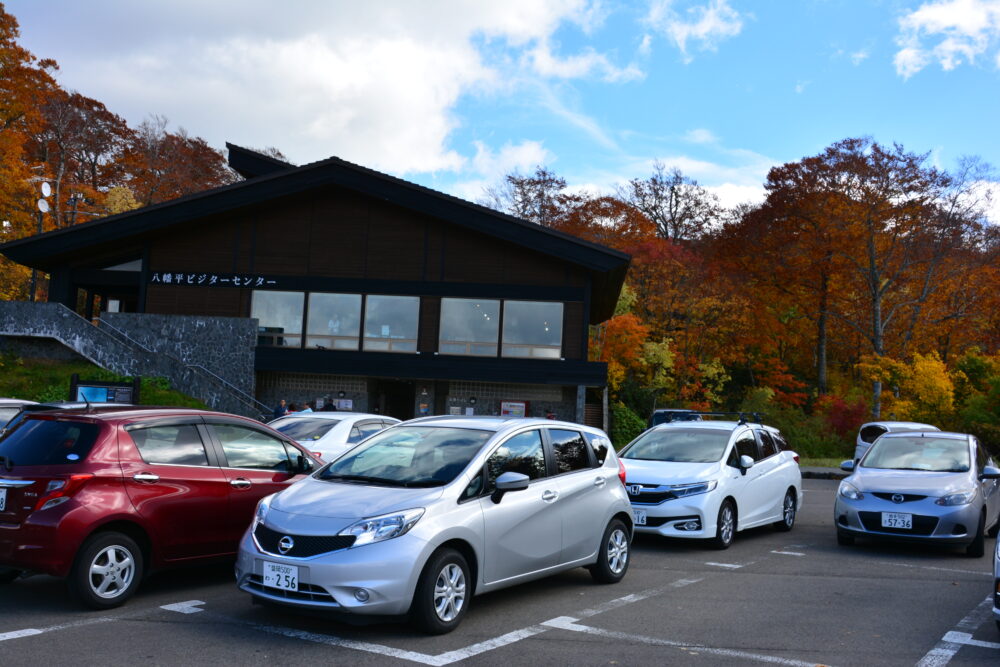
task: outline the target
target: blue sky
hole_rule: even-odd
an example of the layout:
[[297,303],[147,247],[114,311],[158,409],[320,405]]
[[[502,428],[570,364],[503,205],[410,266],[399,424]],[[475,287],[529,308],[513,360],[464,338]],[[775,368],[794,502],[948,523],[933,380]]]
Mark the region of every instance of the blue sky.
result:
[[297,164],[335,155],[473,200],[510,170],[527,172],[544,163],[576,187],[607,191],[629,179],[649,175],[654,159],[678,168],[719,194],[728,205],[758,198],[769,167],[816,153],[840,138],[865,135],[931,155],[936,164],[949,169],[961,155],[977,155],[1000,166],[1000,0],[650,0],[631,2],[552,0],[373,2],[182,0],[154,3],[119,0],[7,0],[6,7],[21,23],[22,43],[40,57],[54,57],[61,65],[60,83],[102,101],[134,125],[153,112],[220,148],[227,141],[256,147],[277,146]]

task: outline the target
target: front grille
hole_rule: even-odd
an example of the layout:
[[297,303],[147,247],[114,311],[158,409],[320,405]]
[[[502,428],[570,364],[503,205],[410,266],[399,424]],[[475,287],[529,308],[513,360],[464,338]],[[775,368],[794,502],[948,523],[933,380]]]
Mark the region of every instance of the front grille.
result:
[[926,495],[909,494],[901,494],[881,492],[875,492],[871,494],[878,498],[898,504],[893,498],[893,496],[902,496],[902,502],[912,502],[922,500],[926,498]]
[[872,532],[888,533],[892,534],[926,536],[933,533],[938,523],[938,517],[914,515],[912,517],[912,524],[913,528],[910,530],[898,528],[888,528],[881,525],[881,512],[859,512],[860,518],[865,529]]
[[335,598],[322,587],[310,584],[299,583],[299,591],[292,591],[263,586],[263,579],[261,575],[254,574],[249,576],[246,586],[255,591],[266,594],[271,597],[278,597],[296,601],[300,601],[324,603],[339,606]]
[[[628,483],[626,488],[630,501],[634,504],[658,504],[676,498],[675,494],[670,491],[650,491],[646,489],[657,489],[662,487],[660,485],[652,484],[636,484]],[[633,487],[637,486],[642,487],[639,493],[633,493]]]
[[[339,535],[327,536],[310,536],[292,535],[273,530],[259,523],[254,532],[257,542],[264,551],[277,555],[299,558],[306,558],[347,548],[353,545],[356,537]],[[291,538],[294,542],[292,549],[283,553],[278,549],[279,541],[286,536]]]

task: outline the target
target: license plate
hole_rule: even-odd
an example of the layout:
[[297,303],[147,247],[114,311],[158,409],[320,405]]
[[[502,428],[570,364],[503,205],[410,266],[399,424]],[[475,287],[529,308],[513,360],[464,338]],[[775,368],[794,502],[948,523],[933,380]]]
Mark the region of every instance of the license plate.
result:
[[905,529],[912,529],[912,514],[906,513],[901,513],[881,512],[881,525],[886,528]]
[[5,511],[6,502],[7,488],[0,488],[0,511]]
[[283,590],[298,591],[299,569],[297,566],[284,565],[265,561],[263,564],[263,584],[266,586]]
[[632,509],[635,525],[646,525],[646,510]]

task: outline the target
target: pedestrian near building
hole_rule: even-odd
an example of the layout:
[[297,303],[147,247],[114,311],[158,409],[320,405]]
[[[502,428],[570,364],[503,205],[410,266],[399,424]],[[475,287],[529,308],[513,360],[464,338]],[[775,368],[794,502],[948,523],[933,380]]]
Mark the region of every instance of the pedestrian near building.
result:
[[285,399],[281,399],[278,405],[274,408],[273,413],[273,417],[276,419],[287,414],[288,410]]

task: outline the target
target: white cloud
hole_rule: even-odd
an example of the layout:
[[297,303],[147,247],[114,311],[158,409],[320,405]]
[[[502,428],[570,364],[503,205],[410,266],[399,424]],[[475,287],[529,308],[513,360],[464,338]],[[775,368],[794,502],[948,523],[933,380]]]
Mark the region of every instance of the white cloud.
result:
[[850,59],[853,65],[858,66],[863,62],[870,57],[870,52],[866,49],[861,49],[850,54]]
[[698,128],[688,131],[684,136],[684,140],[691,143],[702,144],[711,144],[715,143],[719,140],[710,130],[702,128]]
[[797,94],[802,94],[806,89],[811,82],[809,81],[798,81],[795,86],[794,89]]
[[487,187],[495,186],[508,174],[513,172],[530,173],[538,166],[549,165],[554,159],[553,154],[538,141],[525,141],[518,144],[505,143],[497,152],[482,142],[474,142],[476,153],[466,166],[476,177],[458,181],[449,187],[451,194],[470,201],[476,201],[481,199]]
[[[612,56],[585,46],[570,54],[555,54],[553,35],[568,26],[587,33],[600,28],[608,12],[599,0],[509,0],[501,4],[466,0],[430,3],[394,0],[376,2],[314,2],[303,8],[280,7],[267,0],[174,0],[170,3],[138,3],[131,0],[95,0],[91,3],[67,3],[45,20],[45,31],[58,49],[33,49],[62,62],[61,83],[102,101],[135,125],[151,112],[160,113],[219,147],[227,140],[253,146],[274,145],[299,164],[333,155],[398,174],[464,170],[470,147],[453,145],[455,130],[464,124],[456,109],[463,97],[507,95],[545,85],[546,81],[587,78],[617,84],[643,76],[636,65],[615,65]],[[610,141],[592,121],[555,103],[549,110],[583,128],[606,146]],[[24,34],[33,26],[22,22]]]
[[[905,79],[914,75],[931,63],[936,61],[946,72],[964,64],[974,64],[976,59],[997,48],[1000,38],[1000,0],[930,0],[915,10],[901,17],[899,21],[900,33],[896,41],[900,48],[893,59],[897,73]],[[1000,53],[997,53],[997,66],[1000,67]]]
[[743,22],[740,14],[729,5],[728,0],[712,0],[706,4],[691,6],[682,11],[675,8],[676,0],[653,0],[645,21],[653,29],[660,32],[673,41],[679,50],[685,63],[690,63],[693,59],[689,47],[693,45],[703,51],[715,51],[721,41],[738,35],[742,30]]

